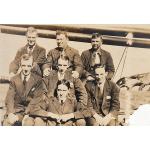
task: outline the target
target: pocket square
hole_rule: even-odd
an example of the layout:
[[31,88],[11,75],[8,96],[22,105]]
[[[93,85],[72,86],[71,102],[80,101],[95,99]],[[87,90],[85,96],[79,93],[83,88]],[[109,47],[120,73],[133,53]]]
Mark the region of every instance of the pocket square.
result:
[[111,96],[106,96],[106,99],[111,99]]

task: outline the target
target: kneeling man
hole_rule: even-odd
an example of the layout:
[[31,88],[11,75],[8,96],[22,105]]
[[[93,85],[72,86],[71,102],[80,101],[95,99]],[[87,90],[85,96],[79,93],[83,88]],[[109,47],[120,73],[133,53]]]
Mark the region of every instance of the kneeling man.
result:
[[48,97],[47,95],[43,96],[43,98],[39,100],[39,103],[36,103],[33,107],[30,112],[30,114],[35,116],[40,117],[45,121],[48,126],[57,126],[61,125],[66,126],[81,125],[79,126],[85,125],[85,120],[83,119],[84,117],[77,104],[77,99],[76,101],[75,97],[71,91],[71,86],[70,82],[64,79],[59,81],[58,80],[57,85],[54,94],[54,96]]
[[[27,115],[30,108],[28,107],[30,103],[35,97],[39,97],[42,93],[43,90],[42,79],[41,77],[33,73],[31,73],[31,71],[33,67],[33,57],[27,54],[24,54],[21,59],[20,64],[21,70],[20,74],[18,74],[11,78],[10,83],[9,89],[5,100],[6,106],[6,113],[5,118],[3,122],[3,125],[8,125],[6,126],[15,125],[22,125],[22,119],[23,121],[23,125],[34,125],[34,119],[30,117]],[[24,117],[25,115],[25,119]]]
[[100,125],[104,126],[109,125],[116,125],[117,121],[118,113],[120,108],[119,95],[119,89],[116,84],[111,81],[106,79],[107,73],[103,67],[99,67],[95,69],[95,81],[91,81],[87,82],[86,87],[88,95],[88,109],[90,110],[91,114],[91,116],[87,119],[89,125]]

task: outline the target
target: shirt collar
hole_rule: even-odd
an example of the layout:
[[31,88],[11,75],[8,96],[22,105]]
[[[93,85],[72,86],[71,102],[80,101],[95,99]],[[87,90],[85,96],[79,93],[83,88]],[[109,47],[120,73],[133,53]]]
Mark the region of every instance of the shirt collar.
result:
[[29,48],[29,45],[27,45],[27,50],[28,52],[31,51],[33,52],[34,48],[35,48],[36,44],[32,47],[32,49]]
[[101,48],[99,48],[99,49],[95,51],[95,50],[92,49],[92,53],[96,53],[97,52],[100,56],[102,52],[101,53]]
[[58,79],[60,80],[64,79],[64,77],[65,73],[61,74],[58,70]]
[[[25,75],[22,73],[21,72],[21,76],[22,82],[24,79]],[[26,81],[28,81],[31,75],[32,74],[30,74],[26,76]]]

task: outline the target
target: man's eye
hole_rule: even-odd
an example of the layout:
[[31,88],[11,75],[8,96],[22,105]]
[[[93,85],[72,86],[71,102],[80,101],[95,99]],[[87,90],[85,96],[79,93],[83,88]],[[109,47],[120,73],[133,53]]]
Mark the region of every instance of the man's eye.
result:
[[31,67],[31,65],[28,65],[28,67]]

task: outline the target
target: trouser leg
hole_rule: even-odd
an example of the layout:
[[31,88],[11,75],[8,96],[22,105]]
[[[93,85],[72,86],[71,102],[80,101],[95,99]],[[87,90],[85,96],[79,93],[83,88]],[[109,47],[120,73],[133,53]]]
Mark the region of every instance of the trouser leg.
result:
[[100,125],[96,122],[95,118],[91,117],[86,119],[88,127],[89,126],[98,126]]
[[86,121],[83,119],[79,119],[75,121],[75,125],[78,126],[86,126]]
[[34,126],[46,126],[46,122],[42,119],[40,117],[36,117],[34,120]]

